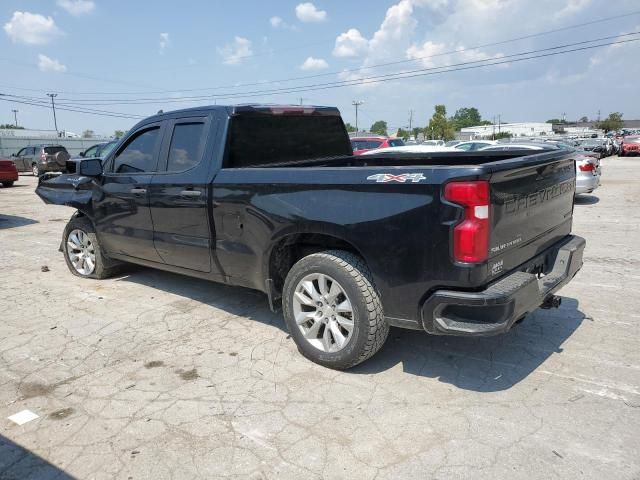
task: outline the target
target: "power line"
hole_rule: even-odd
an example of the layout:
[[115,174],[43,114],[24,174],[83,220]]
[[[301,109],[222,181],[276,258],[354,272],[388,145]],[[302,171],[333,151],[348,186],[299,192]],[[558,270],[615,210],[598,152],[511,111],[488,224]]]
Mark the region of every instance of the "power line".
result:
[[[139,120],[145,118],[145,116],[136,115],[118,114],[102,113],[89,109],[68,108],[59,106],[55,107],[59,110],[92,115],[118,118]],[[9,96],[0,94],[0,101],[3,101],[21,104],[50,109],[51,107],[48,102],[42,101],[32,101],[22,100],[14,97],[12,98],[2,98]]]
[[[549,57],[570,53],[589,50],[606,46],[617,45],[639,41],[640,37],[626,40],[598,44],[535,55],[530,54],[544,51],[555,50],[569,46],[595,42],[598,39],[543,49],[502,57],[461,63],[456,65],[445,66],[371,77],[349,81],[288,88],[268,92],[273,95],[332,89],[348,86],[370,84],[433,75],[481,68],[485,67]],[[67,107],[63,110],[106,116],[117,116],[121,118],[136,118],[133,116],[127,116],[116,114],[94,113],[86,109],[80,110]],[[218,98],[232,98],[236,96],[252,97],[257,96],[263,96],[268,93],[264,91],[259,91],[240,95],[220,96],[214,96]],[[0,98],[0,100],[13,101],[30,105],[43,106],[42,104],[23,100],[19,101],[17,96],[9,95],[3,95],[14,99]],[[632,35],[638,32],[633,32],[625,36]],[[522,58],[511,58],[517,56],[522,56]],[[212,98],[208,96],[203,98]]]
[[[532,50],[499,57],[490,57],[482,59],[446,65],[365,77],[358,79],[311,84],[263,90],[256,90],[244,92],[232,92],[210,95],[175,97],[164,97],[129,99],[96,99],[91,101],[98,103],[89,103],[91,100],[66,100],[68,105],[131,105],[136,104],[179,103],[187,101],[197,101],[213,99],[221,99],[251,97],[263,95],[271,95],[281,93],[296,93],[372,83],[377,83],[394,79],[409,78],[423,75],[412,75],[427,72],[442,73],[452,71],[457,71],[456,68],[475,64],[478,69],[484,63],[499,59],[498,63],[487,63],[486,66],[551,56],[636,41],[640,38],[608,43],[573,49],[568,48],[611,39],[631,36],[640,34],[640,30],[635,32],[598,38],[540,49]],[[539,53],[564,49],[566,50],[538,56],[533,56],[522,59],[516,58]]]
[[[356,72],[388,66],[420,61],[447,55],[457,54],[519,41],[583,27],[640,14],[640,10],[607,17],[590,21],[535,33],[509,39],[479,45],[472,47],[458,49],[431,55],[407,59],[343,70],[310,75],[258,82],[234,84],[210,87],[188,89],[133,92],[72,92],[58,91],[57,93],[69,95],[138,95],[142,93],[152,94],[175,93],[204,91],[217,90],[225,88],[234,88],[250,86],[265,85],[337,75],[345,73]],[[63,74],[76,76],[83,78],[111,83],[119,83],[127,85],[141,86],[126,82],[95,77],[67,72]],[[42,92],[42,90],[5,86],[5,88],[27,91]],[[241,58],[259,56],[264,54],[252,54]],[[22,62],[17,62],[25,65],[36,66]]]

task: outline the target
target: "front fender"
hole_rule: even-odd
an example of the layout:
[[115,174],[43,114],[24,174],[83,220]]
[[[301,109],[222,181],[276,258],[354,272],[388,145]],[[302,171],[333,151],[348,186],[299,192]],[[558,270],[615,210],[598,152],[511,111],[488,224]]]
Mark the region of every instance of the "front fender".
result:
[[35,192],[46,204],[51,204],[68,206],[76,209],[93,219],[93,205],[92,201],[93,193],[93,179],[89,177],[81,176],[73,174],[64,174],[53,176],[44,176],[40,178],[38,187]]

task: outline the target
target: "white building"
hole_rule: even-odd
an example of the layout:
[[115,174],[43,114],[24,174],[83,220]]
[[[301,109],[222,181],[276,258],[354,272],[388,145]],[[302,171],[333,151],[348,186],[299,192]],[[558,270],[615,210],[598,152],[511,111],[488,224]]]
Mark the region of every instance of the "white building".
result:
[[524,136],[525,137],[536,136],[553,135],[552,124],[548,123],[528,122],[522,123],[507,123],[477,126],[462,128],[460,134],[467,136],[472,136],[472,138],[489,137],[500,132],[508,132],[514,137]]

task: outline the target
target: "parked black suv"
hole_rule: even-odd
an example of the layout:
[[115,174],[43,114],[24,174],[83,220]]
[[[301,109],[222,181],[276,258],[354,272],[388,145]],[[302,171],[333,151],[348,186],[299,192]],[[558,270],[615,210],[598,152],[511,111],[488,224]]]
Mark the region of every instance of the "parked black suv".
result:
[[64,229],[61,247],[71,273],[86,278],[107,278],[124,261],[266,292],[273,309],[282,304],[286,323],[301,352],[315,362],[333,368],[348,368],[370,358],[385,342],[390,325],[426,331],[433,334],[474,336],[503,333],[540,306],[557,307],[560,299],[553,295],[581,269],[585,239],[571,235],[575,182],[573,151],[550,147],[543,151],[388,153],[355,157],[338,110],[324,106],[208,106],[156,115],[137,124],[106,158],[74,161],[71,174],[41,179],[36,193],[47,203],[67,205],[78,209]]

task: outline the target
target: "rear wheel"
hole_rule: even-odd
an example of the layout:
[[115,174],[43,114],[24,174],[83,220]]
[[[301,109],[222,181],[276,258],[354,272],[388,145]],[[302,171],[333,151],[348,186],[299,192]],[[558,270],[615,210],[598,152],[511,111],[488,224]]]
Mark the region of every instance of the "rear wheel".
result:
[[14,181],[4,181],[6,182],[2,182],[3,187],[8,188],[8,187],[12,187],[14,185]]
[[85,217],[74,217],[68,223],[63,233],[63,252],[66,263],[70,271],[75,275],[83,278],[102,279],[110,277],[119,270],[120,263],[108,258],[102,251],[92,223]]
[[32,174],[37,177],[41,174],[40,173],[38,165],[34,163],[32,166]]
[[314,362],[333,369],[347,369],[367,360],[381,348],[387,338],[389,327],[384,318],[381,300],[374,286],[369,270],[361,257],[345,251],[333,250],[310,255],[297,262],[292,268],[286,278],[283,295],[283,307],[285,320],[292,336],[302,354]]

